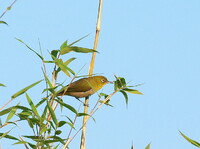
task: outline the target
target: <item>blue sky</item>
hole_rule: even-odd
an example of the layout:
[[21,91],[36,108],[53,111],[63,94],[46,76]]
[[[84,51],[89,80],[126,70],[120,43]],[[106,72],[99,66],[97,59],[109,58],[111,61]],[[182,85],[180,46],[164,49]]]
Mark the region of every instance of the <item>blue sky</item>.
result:
[[[172,148],[191,149],[196,148],[184,140],[179,134],[179,130],[195,140],[199,141],[200,133],[200,112],[199,108],[200,102],[199,88],[200,80],[200,62],[199,58],[200,52],[200,27],[200,22],[199,18],[200,10],[200,0],[170,0],[166,1],[156,0],[129,0],[119,1],[105,0],[103,4],[102,24],[101,29],[98,48],[99,53],[95,62],[95,73],[102,73],[110,80],[114,80],[114,75],[125,77],[127,81],[131,81],[132,85],[141,83],[145,84],[137,88],[145,95],[130,95],[128,108],[126,108],[125,102],[121,94],[117,94],[111,99],[111,103],[115,108],[104,107],[95,114],[96,124],[92,121],[88,122],[87,143],[88,149],[92,149],[113,148],[118,149],[125,148],[129,149],[133,141],[135,149],[141,149],[151,142],[151,149],[167,149]],[[0,83],[6,84],[6,88],[0,88],[0,93],[2,101],[2,105],[8,100],[12,94],[26,86],[42,78],[41,63],[39,59],[23,45],[13,38],[20,38],[31,47],[37,51],[39,51],[38,39],[40,41],[44,55],[49,58],[47,50],[58,49],[65,40],[71,42],[85,35],[91,34],[76,45],[91,48],[94,40],[98,1],[81,1],[75,0],[71,1],[67,0],[51,1],[44,0],[24,1],[19,0],[7,14],[2,19],[10,25],[0,25],[1,60],[0,58],[1,78]],[[64,58],[76,57],[77,59],[70,67],[76,72],[80,70],[82,66],[86,65],[80,73],[87,75],[91,54],[81,54],[71,53]],[[42,97],[41,90],[42,84],[27,93],[38,102],[40,97]],[[4,1],[0,1],[0,15],[12,1]],[[24,95],[14,101],[9,106],[19,103],[26,104]],[[70,144],[70,148],[78,148],[79,136]],[[3,148],[7,148],[10,143],[6,140],[1,140],[0,144]],[[112,85],[108,85],[102,90],[107,93],[112,93]],[[20,135],[25,133],[25,126],[19,129],[15,132]],[[60,79],[61,82],[67,79],[63,74]],[[11,148],[20,148],[20,146],[11,146]],[[71,98],[68,102],[75,102]]]

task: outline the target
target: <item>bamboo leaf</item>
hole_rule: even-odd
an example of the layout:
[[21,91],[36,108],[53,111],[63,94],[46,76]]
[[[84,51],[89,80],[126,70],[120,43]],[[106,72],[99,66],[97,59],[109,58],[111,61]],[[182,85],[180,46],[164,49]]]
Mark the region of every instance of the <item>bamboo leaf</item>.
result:
[[56,64],[66,75],[70,77],[70,75],[68,71],[69,71],[74,75],[76,74],[64,64],[61,59],[56,59],[54,60]]
[[77,113],[77,117],[86,116],[91,116],[89,114],[85,113]]
[[132,143],[131,149],[134,149],[134,147]]
[[0,83],[0,86],[5,87],[6,87],[4,84]]
[[90,35],[88,34],[86,35],[81,38],[70,44],[68,45],[71,46],[80,41]]
[[70,52],[87,53],[96,52],[98,51],[92,49],[80,47],[75,46],[71,46],[71,47],[68,46],[64,48],[60,51],[61,56],[62,55],[63,55]]
[[[66,62],[62,63],[66,66],[74,60],[77,58],[72,58],[68,59]],[[59,68],[56,70],[57,73],[62,70]],[[69,71],[73,74],[73,72],[71,72],[73,70],[70,71],[70,68],[68,66],[68,71]]]
[[59,135],[63,132],[61,130],[56,130],[55,135]]
[[144,94],[139,91],[134,89],[124,88],[123,91],[134,94],[138,94],[142,95]]
[[4,115],[8,113],[13,109],[19,109],[29,111],[31,111],[29,108],[21,106],[14,106],[9,108],[8,108],[1,111],[0,112],[0,116]]
[[40,118],[39,114],[34,104],[28,94],[26,92],[26,97],[29,104],[34,114],[39,118]]
[[[19,142],[19,139],[10,135],[5,135],[5,133],[0,133],[0,138],[1,138],[5,137],[4,138],[15,140],[18,140]],[[6,134],[8,134],[7,131]],[[3,137],[2,137],[2,136],[3,136]]]
[[17,40],[23,44],[30,50],[36,54],[41,60],[44,60],[44,58],[39,54],[31,48],[25,43],[21,40],[17,38],[15,39]]
[[196,141],[191,139],[185,135],[180,131],[179,131],[183,138],[184,138],[190,143],[199,148],[200,148],[200,143],[199,143]]
[[[17,110],[17,108],[13,108],[15,109],[12,109],[7,117],[6,122],[7,123],[15,114]],[[18,105],[19,105],[19,104],[18,103]]]
[[60,100],[55,99],[57,102],[71,111],[76,114],[78,113],[75,108],[72,107],[72,106],[65,103]]
[[58,125],[58,122],[55,114],[54,111],[51,106],[49,102],[47,100],[47,105],[51,116],[53,121],[56,126]]
[[0,21],[0,24],[4,24],[9,25],[4,21]]
[[144,148],[146,149],[150,149],[150,147],[151,143],[150,143]]
[[59,52],[59,50],[52,50],[51,53],[53,61],[55,58],[57,58],[57,56]]
[[9,134],[11,130],[8,131],[4,133],[1,133],[0,139],[3,138],[8,135],[8,132]]
[[68,46],[68,41],[67,40],[60,46],[60,50],[64,50],[62,49]]
[[38,84],[42,81],[44,80],[39,80],[41,81],[38,81],[24,88],[11,96],[12,100],[13,99],[19,96],[24,93],[31,88]]
[[37,108],[38,107],[46,101],[45,97],[44,99],[40,100],[36,105],[35,107]]
[[45,119],[46,121],[47,108],[48,108],[47,105],[44,109],[44,110],[41,117],[41,121],[42,123]]
[[128,96],[126,92],[122,90],[119,91],[123,94],[123,95],[125,99],[126,103],[126,106],[128,106]]

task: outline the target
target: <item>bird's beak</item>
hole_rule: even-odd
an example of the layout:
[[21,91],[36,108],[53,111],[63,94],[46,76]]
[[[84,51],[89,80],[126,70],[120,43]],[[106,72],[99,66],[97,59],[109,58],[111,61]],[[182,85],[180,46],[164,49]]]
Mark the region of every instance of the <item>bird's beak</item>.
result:
[[112,84],[115,82],[107,81],[107,83]]

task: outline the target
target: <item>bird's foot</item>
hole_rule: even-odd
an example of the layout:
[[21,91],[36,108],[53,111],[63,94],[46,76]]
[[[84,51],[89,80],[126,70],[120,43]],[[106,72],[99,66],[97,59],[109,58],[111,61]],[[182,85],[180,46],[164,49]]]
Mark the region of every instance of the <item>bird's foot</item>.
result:
[[87,104],[82,101],[78,98],[75,98],[82,103],[83,103],[83,106],[85,106],[89,107],[89,104]]
[[89,104],[82,103],[84,104],[82,105],[89,107]]

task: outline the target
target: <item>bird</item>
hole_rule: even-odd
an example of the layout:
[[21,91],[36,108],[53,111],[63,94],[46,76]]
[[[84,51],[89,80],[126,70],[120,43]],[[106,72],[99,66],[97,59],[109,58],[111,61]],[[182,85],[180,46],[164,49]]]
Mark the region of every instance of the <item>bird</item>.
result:
[[109,81],[108,80],[105,76],[93,76],[91,77],[83,78],[69,84],[62,89],[62,91],[58,92],[57,96],[63,96],[65,95],[72,96],[79,100],[80,102],[79,98],[89,97],[95,93],[108,83],[113,83]]

